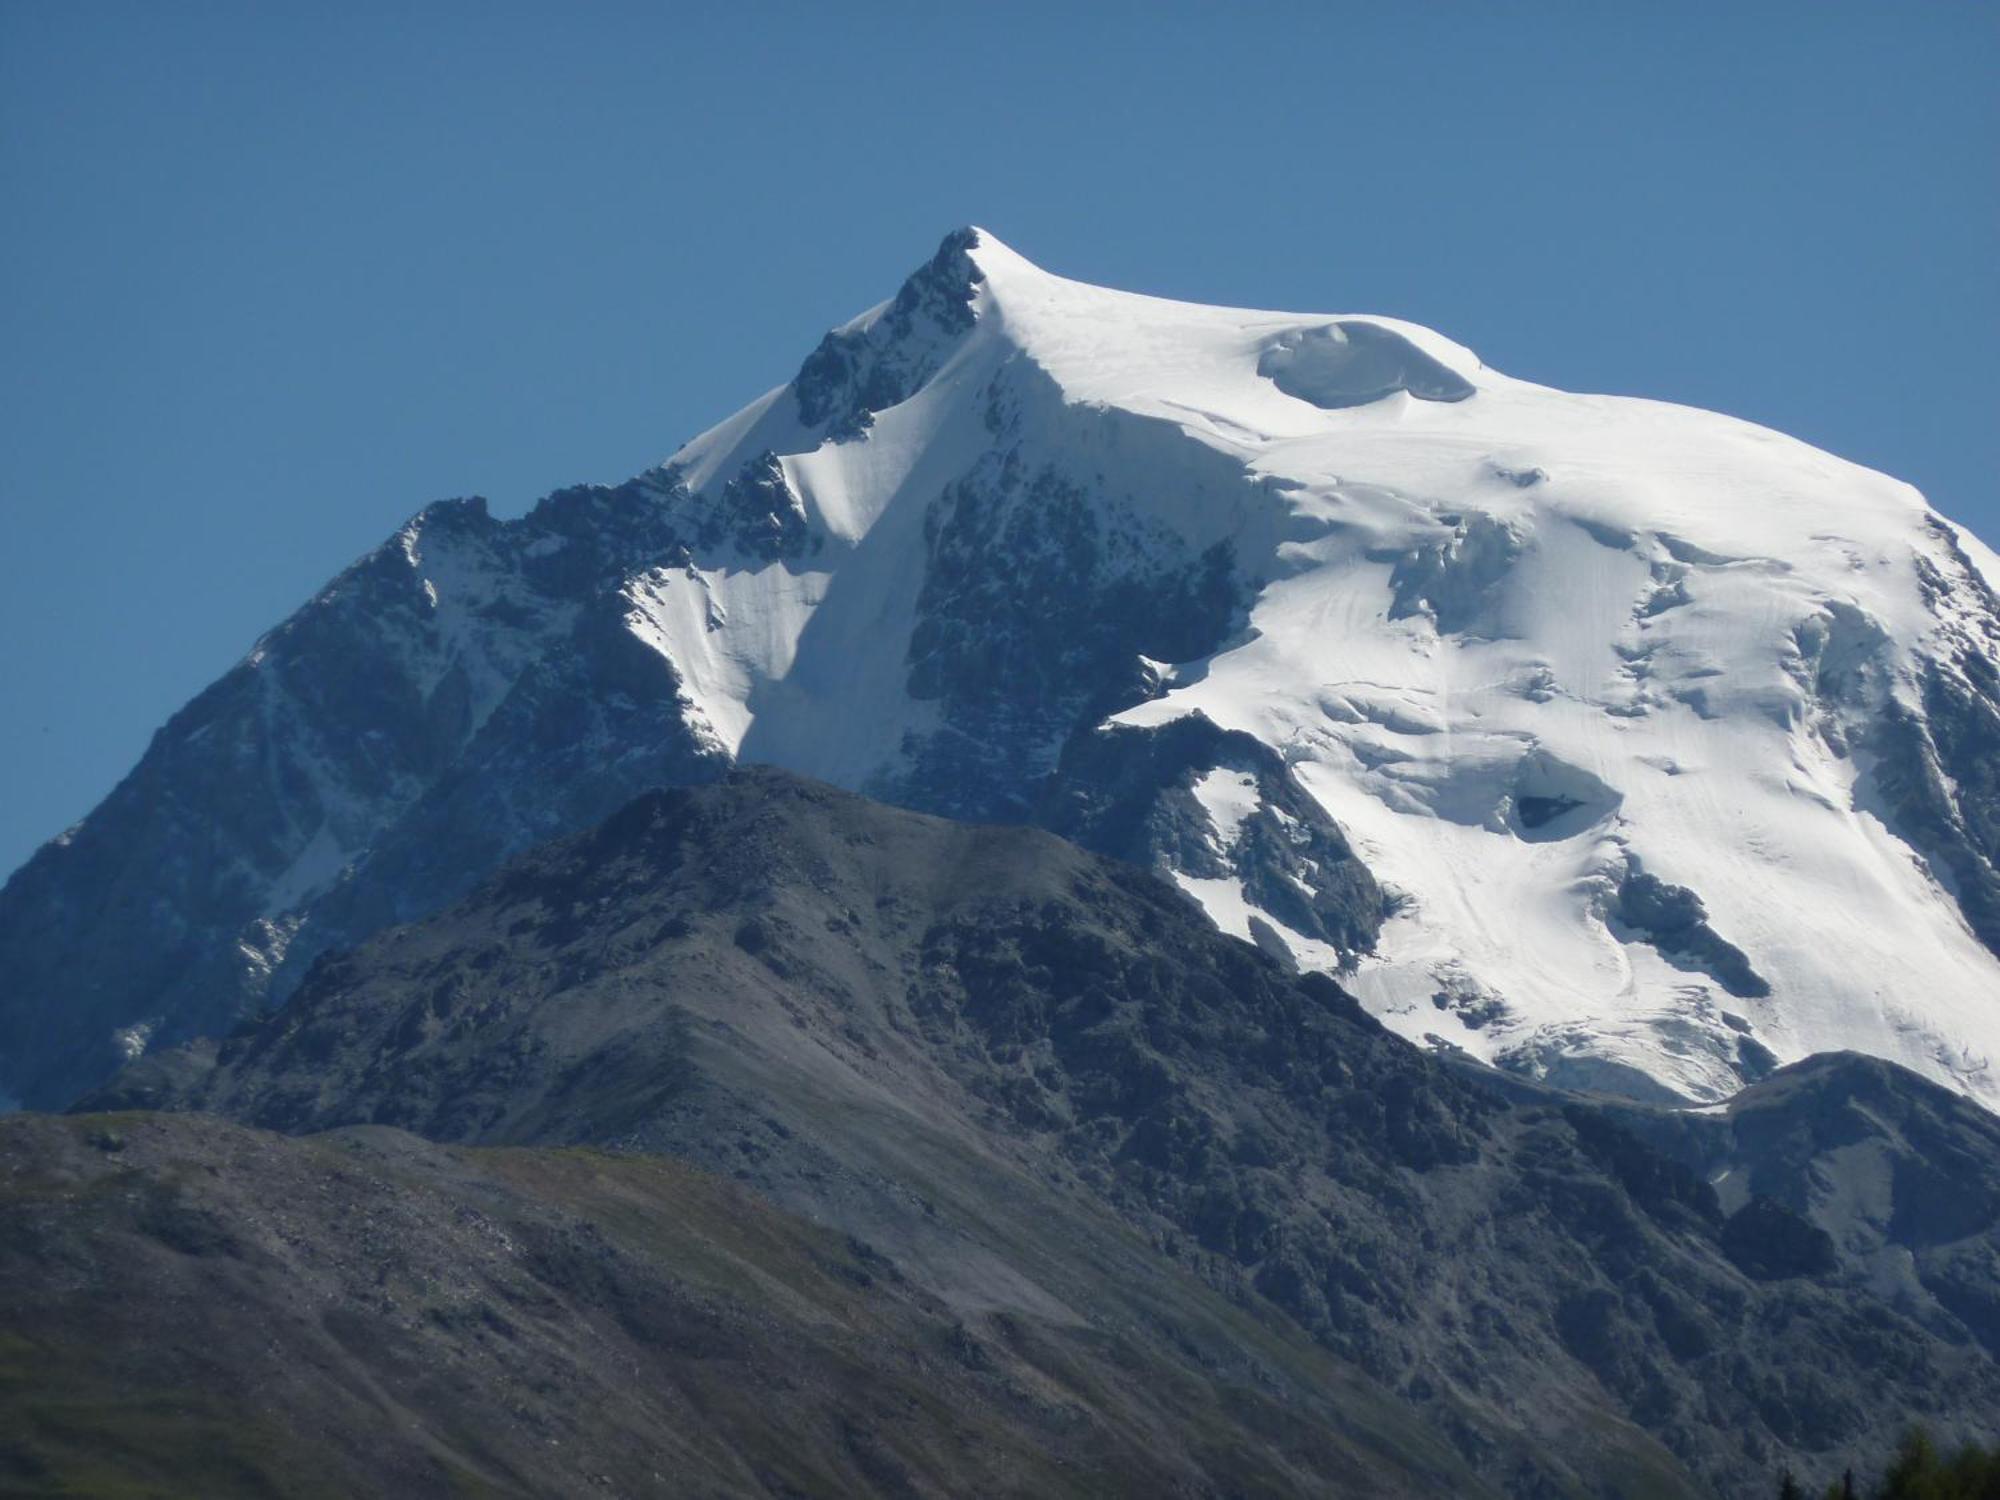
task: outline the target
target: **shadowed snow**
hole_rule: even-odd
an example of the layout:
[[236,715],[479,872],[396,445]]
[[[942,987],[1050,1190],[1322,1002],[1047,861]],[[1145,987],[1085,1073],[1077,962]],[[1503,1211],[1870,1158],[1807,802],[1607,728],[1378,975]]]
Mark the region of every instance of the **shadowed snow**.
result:
[[1338,409],[1369,404],[1401,391],[1423,400],[1454,402],[1475,394],[1471,383],[1394,332],[1368,322],[1347,320],[1284,334],[1258,358],[1257,372],[1273,381],[1282,392],[1323,409]]

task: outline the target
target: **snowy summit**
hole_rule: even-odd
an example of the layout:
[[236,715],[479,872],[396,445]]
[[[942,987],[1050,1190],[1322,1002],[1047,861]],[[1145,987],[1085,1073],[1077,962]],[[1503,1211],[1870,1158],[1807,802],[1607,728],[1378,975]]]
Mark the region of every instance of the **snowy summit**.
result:
[[[1660,402],[1568,393],[1504,376],[1438,333],[1381,316],[1224,310],[1099,289],[1047,274],[982,230],[956,233],[893,299],[827,335],[794,377],[626,486],[561,491],[520,521],[494,522],[475,501],[432,507],[302,610],[163,730],[135,775],[0,896],[0,951],[39,974],[0,1014],[0,1087],[46,1099],[131,1047],[216,1028],[223,1009],[287,991],[311,954],[444,901],[519,847],[582,824],[648,784],[709,778],[733,760],[770,762],[936,813],[1043,824],[1166,871],[1224,928],[1296,965],[1332,969],[1393,1030],[1568,1085],[1707,1102],[1805,1054],[1846,1048],[1893,1059],[2000,1108],[2000,603],[2000,560],[1904,485],[1747,422]],[[91,893],[138,886],[173,962],[136,962]],[[202,819],[194,857],[143,865]]]
[[[673,460],[699,486],[771,449],[810,521],[853,552],[823,576],[867,569],[865,630],[907,639],[926,562],[917,524],[943,489],[983,463],[1063,474],[1105,508],[1168,534],[1188,556],[1225,543],[1251,589],[1241,618],[1199,658],[1162,664],[1160,692],[1107,721],[1155,727],[1194,713],[1268,744],[1348,835],[1397,906],[1351,983],[1392,1028],[1589,1084],[1630,1069],[1698,1098],[1736,1088],[1743,1058],[1849,1048],[1889,1057],[1999,1099],[1988,1066],[2000,1053],[2000,966],[1960,899],[1954,861],[1992,853],[1950,845],[1959,797],[1926,724],[1933,699],[1965,705],[1969,729],[1992,728],[1995,558],[1904,485],[1752,424],[1661,402],[1567,393],[1504,376],[1429,329],[1375,317],[1252,312],[1181,304],[1090,287],[1045,273],[982,231],[969,244],[973,331],[918,358],[923,384],[878,412],[859,441],[823,441],[786,388],[691,445]],[[794,624],[761,656],[731,649],[731,673],[697,696],[739,751],[856,785],[882,774],[926,713],[902,679],[903,657],[840,631],[827,645],[871,659],[842,669],[795,655],[805,630]],[[1220,924],[1247,937],[1259,914],[1303,963],[1333,966],[1340,956],[1246,902],[1240,878],[1175,873]],[[1214,773],[1196,785],[1223,847],[1243,821],[1236,778]],[[1898,787],[1936,775],[1938,846],[1927,847]],[[894,315],[884,307],[842,332],[862,345]],[[679,663],[706,653],[663,632],[660,646]],[[1914,755],[1887,785],[1882,759]]]

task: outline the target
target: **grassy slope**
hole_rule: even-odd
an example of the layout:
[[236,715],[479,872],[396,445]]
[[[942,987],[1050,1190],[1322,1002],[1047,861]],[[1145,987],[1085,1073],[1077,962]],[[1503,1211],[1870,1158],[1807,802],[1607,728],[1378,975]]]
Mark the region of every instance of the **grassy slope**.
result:
[[[0,1120],[0,1491],[27,1496],[656,1494],[1154,1495],[1208,1491],[1204,1475],[1226,1471],[1230,1494],[1480,1492],[1446,1448],[1295,1333],[1175,1274],[1098,1287],[1107,1315],[1086,1324],[1009,1313],[963,1321],[872,1250],[672,1160],[578,1150],[445,1148],[377,1127],[292,1139],[199,1116],[130,1115]],[[1222,1341],[1251,1355],[1255,1369],[1210,1368],[1199,1348]]]

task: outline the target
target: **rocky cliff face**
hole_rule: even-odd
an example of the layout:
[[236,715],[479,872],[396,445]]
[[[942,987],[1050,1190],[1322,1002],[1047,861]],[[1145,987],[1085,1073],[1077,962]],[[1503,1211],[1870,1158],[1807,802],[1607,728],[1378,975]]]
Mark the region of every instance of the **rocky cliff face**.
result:
[[38,853],[0,893],[0,1079],[28,1105],[57,1105],[145,1046],[221,1030],[288,988],[291,968],[328,945],[428,910],[468,889],[486,868],[537,840],[603,816],[645,786],[717,775],[726,759],[687,722],[674,670],[626,630],[622,588],[635,560],[677,545],[657,488],[641,482],[616,491],[559,493],[518,523],[495,522],[478,501],[434,505],[336,581],[160,731],[138,767],[88,820]]
[[[682,1156],[865,1242],[981,1340],[1056,1322],[1108,1332],[1130,1315],[1101,1301],[1105,1224],[1151,1249],[1116,1273],[1136,1286],[1188,1285],[1290,1322],[1487,1484],[1509,1494],[1761,1494],[1779,1466],[1872,1461],[1913,1413],[1947,1432],[1990,1438],[2000,1401],[2000,1345],[1983,1281],[2000,1249],[2000,1190],[1989,1192],[2000,1131],[1979,1108],[1880,1062],[1838,1058],[1781,1071],[1720,1114],[1652,1110],[1574,1096],[1418,1052],[1385,1031],[1336,986],[1219,933],[1168,882],[1029,830],[964,827],[893,810],[768,770],[702,789],[645,796],[590,833],[519,860],[449,913],[319,962],[288,1008],[226,1040],[146,1058],[88,1108],[198,1108],[287,1133],[373,1124],[467,1145],[589,1146]],[[1162,1336],[1182,1321],[1164,1290],[1141,1324]],[[1200,1356],[1211,1371],[1255,1367],[1241,1344]],[[1931,1177],[1969,1172],[1962,1191],[1938,1193]]]

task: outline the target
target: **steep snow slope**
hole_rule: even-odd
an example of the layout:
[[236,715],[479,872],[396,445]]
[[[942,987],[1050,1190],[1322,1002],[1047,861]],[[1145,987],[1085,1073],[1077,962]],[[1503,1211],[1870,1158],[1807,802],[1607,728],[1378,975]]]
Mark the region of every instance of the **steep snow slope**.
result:
[[466,505],[435,507],[333,586],[171,725],[131,779],[62,846],[42,851],[0,897],[0,1086],[45,1099],[108,1067],[109,1049],[210,1028],[267,987],[282,996],[314,952],[437,907],[514,849],[589,820],[648,783],[708,778],[731,760],[770,761],[935,812],[1044,823],[1096,847],[1165,865],[1224,928],[1309,966],[1350,967],[1353,987],[1394,1028],[1559,1081],[1713,1099],[1782,1061],[1837,1047],[1885,1055],[2000,1105],[2000,692],[2000,563],[1902,485],[1745,422],[1653,402],[1568,394],[1505,377],[1436,333],[1383,318],[1213,309],[1093,288],[1044,273],[984,233],[963,231],[883,305],[827,335],[794,378],[625,487],[563,492],[515,523]]
[[[1402,901],[1353,983],[1394,1028],[1581,1081],[1634,1088],[1633,1072],[1702,1098],[1729,1092],[1767,1060],[1841,1047],[1892,1057],[1997,1099],[1988,1066],[2000,1044],[2000,970],[1953,897],[1951,871],[1926,866],[1870,773],[1882,727],[1899,710],[1921,717],[1926,674],[1976,675],[1995,645],[1991,552],[1938,520],[1910,488],[1754,425],[1665,403],[1564,393],[1505,377],[1437,334],[1397,322],[1219,310],[1106,291],[1050,276],[982,236],[979,329],[913,398],[879,415],[865,442],[820,444],[782,461],[794,493],[831,534],[895,556],[864,592],[874,616],[826,641],[835,656],[869,655],[869,671],[810,669],[760,704],[739,749],[851,784],[867,783],[925,718],[879,640],[904,636],[921,567],[909,532],[949,475],[974,467],[994,437],[968,419],[1012,398],[1023,449],[1073,443],[1065,461],[1197,551],[1224,540],[1257,588],[1243,629],[1201,660],[1168,668],[1163,692],[1113,721],[1156,726],[1196,712],[1272,746],[1356,842],[1364,861]],[[723,427],[676,459],[696,477],[730,470],[777,434]],[[1255,911],[1235,877],[1184,879],[1220,923],[1248,935]],[[1241,785],[1211,773],[1194,788],[1227,846],[1245,815]],[[1338,955],[1296,933],[1282,934],[1305,963],[1336,964]],[[835,698],[854,707],[855,737],[824,735]]]

